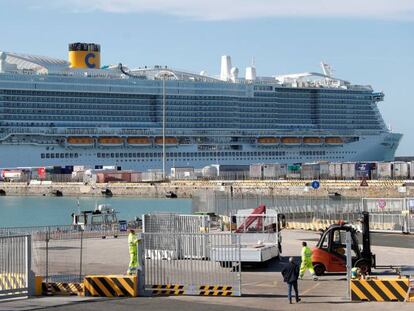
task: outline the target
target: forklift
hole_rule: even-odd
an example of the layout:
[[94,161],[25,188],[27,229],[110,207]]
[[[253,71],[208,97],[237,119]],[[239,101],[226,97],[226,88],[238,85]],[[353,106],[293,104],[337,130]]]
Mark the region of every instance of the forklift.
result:
[[346,236],[346,232],[351,232],[352,242],[351,248],[352,252],[352,266],[359,268],[362,274],[366,274],[371,272],[371,268],[376,268],[376,260],[375,256],[371,251],[371,246],[369,226],[369,212],[362,212],[362,217],[360,220],[362,227],[362,251],[359,246],[357,229],[351,225],[343,222],[331,225],[322,233],[317,245],[313,250],[312,255],[312,261],[316,275],[320,276],[327,272],[342,273],[346,273],[346,253],[345,255],[346,246],[345,242]]

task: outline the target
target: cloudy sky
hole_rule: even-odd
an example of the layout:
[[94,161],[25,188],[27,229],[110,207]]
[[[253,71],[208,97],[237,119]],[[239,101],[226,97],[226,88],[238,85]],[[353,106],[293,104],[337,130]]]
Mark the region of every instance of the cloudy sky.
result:
[[254,56],[259,76],[320,70],[318,64],[322,60],[331,64],[336,76],[360,84],[371,84],[375,90],[386,93],[385,102],[378,104],[386,122],[393,130],[405,134],[397,155],[414,155],[414,102],[412,98],[414,65],[414,0],[288,0],[204,0],[19,0],[0,0],[0,50],[47,55],[62,58],[67,58],[67,43],[80,41],[101,43],[102,49],[102,63],[108,64],[121,62],[131,67],[160,64],[196,71],[205,70],[211,74],[218,74],[220,54],[229,54],[242,73]]

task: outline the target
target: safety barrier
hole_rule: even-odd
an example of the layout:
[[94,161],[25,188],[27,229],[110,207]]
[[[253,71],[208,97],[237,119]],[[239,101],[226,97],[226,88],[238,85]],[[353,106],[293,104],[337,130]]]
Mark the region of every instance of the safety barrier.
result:
[[4,299],[22,297],[27,297],[29,294],[29,275],[31,260],[31,237],[28,235],[11,235],[9,236],[0,236],[0,300]]
[[351,289],[351,300],[356,301],[398,301],[402,302],[406,300],[407,294],[409,287],[409,278],[405,279],[370,279],[352,280],[350,285]]
[[137,297],[137,276],[110,275],[94,275],[92,276],[86,276],[84,279],[84,290],[85,296],[104,297]]
[[152,295],[184,295],[185,293],[184,286],[182,285],[153,285],[152,288]]
[[[142,234],[144,263],[145,285],[145,290],[155,295],[206,295],[241,296],[240,245],[240,235],[227,233],[152,233],[146,232]],[[213,252],[223,255],[220,262],[212,259]]]
[[42,283],[42,295],[48,295],[46,296],[54,295],[52,296],[59,295],[76,295],[80,296],[83,295],[83,283],[76,283],[68,282],[70,283],[62,282],[53,282],[49,283]]
[[231,286],[211,286],[208,285],[204,286],[200,286],[199,289],[200,290],[199,295],[204,296],[233,296],[233,287]]

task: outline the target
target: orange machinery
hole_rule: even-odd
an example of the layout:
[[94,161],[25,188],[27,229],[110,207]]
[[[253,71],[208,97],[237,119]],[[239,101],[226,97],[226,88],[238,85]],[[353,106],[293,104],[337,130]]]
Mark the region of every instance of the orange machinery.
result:
[[346,247],[345,240],[346,232],[351,232],[352,242],[352,265],[361,269],[361,273],[369,273],[371,268],[375,268],[376,262],[375,256],[371,251],[371,247],[369,227],[369,212],[362,212],[362,216],[361,220],[362,226],[362,249],[359,248],[357,229],[348,224],[342,223],[332,225],[323,232],[317,245],[313,250],[312,255],[312,261],[316,275],[321,275],[327,272],[346,272],[346,260],[345,251]]

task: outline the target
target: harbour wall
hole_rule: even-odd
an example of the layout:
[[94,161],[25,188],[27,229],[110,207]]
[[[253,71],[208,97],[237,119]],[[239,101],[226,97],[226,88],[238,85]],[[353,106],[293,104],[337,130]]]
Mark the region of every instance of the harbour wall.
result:
[[48,183],[33,184],[10,182],[0,183],[0,192],[8,196],[53,196],[58,191],[64,196],[102,196],[105,190],[109,189],[113,196],[129,196],[150,198],[165,197],[166,193],[173,192],[180,198],[191,198],[201,192],[212,191],[219,191],[233,197],[238,198],[249,196],[301,196],[326,197],[335,194],[347,197],[399,197],[414,196],[414,183],[410,181],[399,180],[367,181],[367,185],[361,187],[361,181],[327,180],[321,180],[319,189],[314,189],[310,186],[311,181],[299,180],[255,181],[256,180],[242,181],[183,181],[136,183],[101,183],[95,184],[73,183]]

